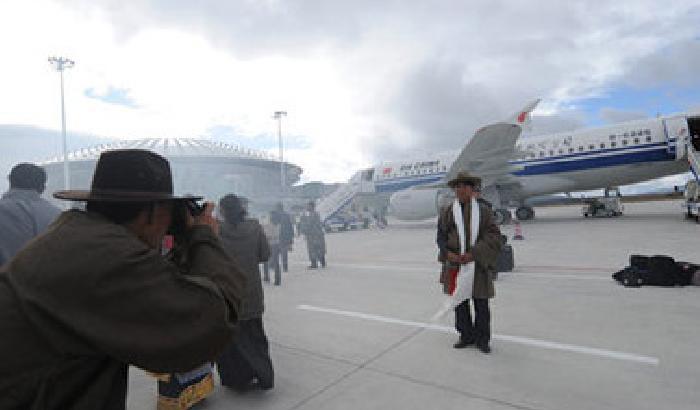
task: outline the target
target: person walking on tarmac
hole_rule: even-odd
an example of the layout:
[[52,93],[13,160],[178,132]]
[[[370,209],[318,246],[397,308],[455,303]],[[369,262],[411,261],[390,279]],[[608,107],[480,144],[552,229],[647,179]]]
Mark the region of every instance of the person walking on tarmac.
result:
[[246,211],[242,199],[230,193],[220,200],[220,211],[224,221],[221,227],[221,238],[226,251],[235,259],[246,276],[247,280],[238,329],[232,341],[217,360],[217,369],[220,375],[222,385],[241,391],[256,389],[270,390],[274,385],[274,372],[269,352],[269,344],[263,327],[264,295],[259,269],[259,263],[267,261],[270,255],[270,248],[262,227],[256,219],[246,218]]
[[281,261],[282,271],[286,273],[288,270],[288,254],[291,250],[294,240],[294,229],[290,215],[285,212],[282,203],[278,203],[274,212],[280,228],[279,249],[279,253]]
[[280,225],[276,213],[273,211],[261,219],[261,224],[269,245],[269,251],[270,255],[268,260],[263,263],[263,274],[265,282],[270,282],[270,267],[275,271],[274,284],[277,286],[281,285],[281,273],[279,260],[280,238]]
[[[218,222],[212,217],[213,205],[208,203],[202,213],[191,211],[197,198],[174,196],[169,163],[165,158],[146,150],[115,150],[102,153],[97,163],[90,191],[58,191],[53,196],[59,199],[87,202],[85,210],[65,211],[50,228],[20,251],[9,263],[0,269],[0,409],[125,409],[128,381],[128,366],[132,365],[153,373],[187,372],[215,359],[230,342],[236,329],[245,281],[244,275],[223,248],[217,236]],[[180,258],[168,259],[161,255],[163,239],[170,228],[177,228],[176,246]]]
[[325,237],[322,224],[318,213],[315,209],[315,203],[312,201],[307,204],[307,212],[301,217],[301,233],[305,236],[310,263],[309,269],[317,269],[319,262],[322,267],[326,268],[326,261],[325,257],[326,251]]
[[[446,293],[452,296],[455,313],[455,326],[460,335],[460,340],[453,346],[458,349],[474,344],[484,353],[490,353],[490,321],[489,298],[494,297],[493,279],[490,272],[494,270],[495,264],[501,248],[500,231],[493,221],[492,213],[486,205],[481,204],[474,198],[473,189],[481,184],[481,179],[466,172],[460,172],[447,183],[453,190],[456,197],[454,202],[440,211],[437,228],[437,243],[439,250],[439,261],[443,263],[441,279]],[[475,321],[472,322],[469,299],[474,301]]]

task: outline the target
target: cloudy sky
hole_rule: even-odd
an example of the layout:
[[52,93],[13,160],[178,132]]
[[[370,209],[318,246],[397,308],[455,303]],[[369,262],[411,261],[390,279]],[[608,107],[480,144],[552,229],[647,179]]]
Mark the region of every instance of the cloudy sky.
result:
[[201,0],[72,0],[0,1],[0,48],[3,58],[0,82],[0,168],[16,160],[50,156],[60,150],[59,78],[46,61],[49,54],[70,57],[77,65],[66,73],[66,102],[71,149],[101,139],[157,137],[207,137],[276,152],[276,124],[270,117],[276,109],[289,112],[282,126],[288,146],[287,158],[305,168],[304,180],[344,181],[357,169],[378,161],[458,149],[477,126],[503,118],[535,98],[543,98],[533,123],[535,133],[608,123],[700,108],[700,4],[698,0],[661,2],[656,0],[578,1],[545,0],[534,2],[511,0],[465,1]]

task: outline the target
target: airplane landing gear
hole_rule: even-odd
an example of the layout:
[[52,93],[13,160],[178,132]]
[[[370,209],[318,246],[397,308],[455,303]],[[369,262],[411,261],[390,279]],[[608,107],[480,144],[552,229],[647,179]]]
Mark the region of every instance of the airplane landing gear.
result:
[[524,221],[533,219],[535,215],[534,209],[530,207],[519,207],[516,211],[516,216],[519,221]]
[[512,220],[512,215],[509,209],[498,209],[494,211],[494,221],[497,225],[501,225],[510,223]]

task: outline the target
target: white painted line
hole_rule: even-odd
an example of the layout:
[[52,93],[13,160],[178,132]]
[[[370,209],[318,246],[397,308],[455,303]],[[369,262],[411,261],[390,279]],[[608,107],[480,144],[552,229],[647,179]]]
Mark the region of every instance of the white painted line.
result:
[[[554,342],[524,337],[496,334],[492,335],[493,339],[532,346],[547,349],[565,351],[620,360],[630,361],[657,366],[660,362],[659,358],[616,351]],[[378,315],[305,305],[298,305],[297,308],[302,310],[333,314],[337,315],[411,327],[428,329],[452,334],[457,333],[455,329],[451,327],[434,324],[399,319]]]
[[553,279],[589,280],[600,281],[607,281],[613,283],[611,275],[603,277],[603,276],[584,275],[558,274],[530,273],[508,272],[504,272],[498,274],[505,276],[503,277],[521,278]]
[[[406,271],[410,271],[430,273],[436,273],[441,268],[437,265],[424,266],[388,265],[378,265],[342,263],[332,263],[331,267],[349,268],[367,270],[379,270],[395,272]],[[582,274],[578,275],[572,274],[556,274],[540,273],[518,272],[503,272],[498,274],[515,278],[556,279],[587,280],[602,281],[612,281],[611,276],[596,276],[588,274]],[[303,263],[294,263],[301,266]]]

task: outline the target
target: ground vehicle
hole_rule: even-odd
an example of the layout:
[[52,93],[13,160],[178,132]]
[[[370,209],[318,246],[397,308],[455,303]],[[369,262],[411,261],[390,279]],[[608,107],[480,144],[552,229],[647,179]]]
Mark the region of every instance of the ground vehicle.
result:
[[694,180],[690,180],[686,185],[684,194],[685,200],[684,206],[686,210],[686,217],[691,219],[695,219],[696,222],[700,223],[700,214],[699,210],[700,202],[700,188],[698,185],[698,181]]
[[343,231],[347,230],[347,226],[344,219],[336,216],[328,219],[324,224],[324,228],[325,232],[329,233],[335,231]]
[[604,198],[594,198],[588,201],[582,210],[583,217],[608,217],[621,216],[624,210],[619,197],[606,197]]

